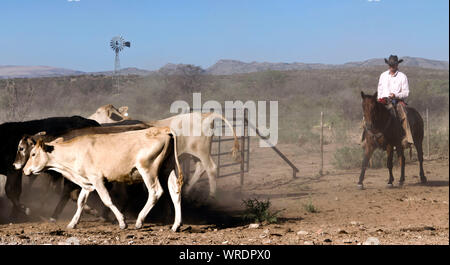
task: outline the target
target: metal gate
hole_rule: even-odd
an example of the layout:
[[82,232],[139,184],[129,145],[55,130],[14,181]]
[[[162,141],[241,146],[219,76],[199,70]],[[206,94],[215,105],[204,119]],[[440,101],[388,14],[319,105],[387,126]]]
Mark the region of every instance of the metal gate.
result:
[[[247,109],[244,109],[244,118],[239,120],[233,112],[233,120],[230,122],[235,130],[239,127],[243,127],[243,136],[237,136],[239,143],[239,161],[230,161],[232,152],[229,143],[232,145],[234,140],[234,136],[213,136],[211,148],[211,154],[217,166],[216,178],[220,178],[238,175],[240,176],[240,185],[243,186],[244,182],[244,174],[249,171],[250,152],[250,137],[248,131],[248,118],[247,120],[248,113]],[[191,174],[196,170],[190,168],[195,168],[193,164],[194,160],[190,155],[182,161],[183,173],[189,178]],[[226,129],[228,126],[222,122],[222,129]],[[203,180],[201,177],[199,181]]]

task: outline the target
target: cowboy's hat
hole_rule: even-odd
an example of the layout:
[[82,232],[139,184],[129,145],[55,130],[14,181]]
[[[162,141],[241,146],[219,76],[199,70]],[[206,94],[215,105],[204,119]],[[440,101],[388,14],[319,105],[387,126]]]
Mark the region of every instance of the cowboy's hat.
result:
[[388,66],[393,66],[397,65],[402,62],[403,62],[403,59],[398,60],[398,57],[395,55],[390,55],[389,59],[384,59],[386,64],[390,65]]

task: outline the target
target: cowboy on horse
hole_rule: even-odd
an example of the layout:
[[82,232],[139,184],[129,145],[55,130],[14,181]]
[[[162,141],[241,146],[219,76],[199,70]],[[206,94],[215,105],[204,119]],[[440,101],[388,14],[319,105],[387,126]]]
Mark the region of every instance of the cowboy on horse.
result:
[[414,144],[413,138],[411,132],[407,117],[406,106],[405,101],[409,94],[409,87],[407,77],[406,75],[398,70],[398,65],[404,60],[402,59],[398,60],[398,56],[392,55],[388,59],[384,59],[385,63],[389,65],[389,69],[380,75],[378,86],[378,102],[382,103],[389,109],[390,109],[394,116],[398,117],[403,128],[404,132],[404,137],[401,144],[405,147]]
[[364,117],[364,130],[363,135],[364,145],[364,155],[358,184],[359,188],[363,188],[364,175],[368,165],[369,160],[375,149],[380,148],[387,152],[387,166],[389,173],[388,187],[393,187],[393,151],[395,150],[397,153],[401,170],[399,185],[403,185],[405,178],[405,162],[404,149],[414,144],[416,149],[419,162],[420,172],[420,179],[422,183],[426,183],[427,179],[425,176],[423,166],[423,153],[422,144],[424,135],[423,120],[418,111],[410,107],[406,107],[404,100],[409,96],[409,89],[406,75],[398,71],[398,66],[403,60],[399,61],[397,56],[392,55],[384,61],[389,65],[389,70],[382,73],[379,80],[378,91],[373,95],[368,95],[361,91],[363,113]]

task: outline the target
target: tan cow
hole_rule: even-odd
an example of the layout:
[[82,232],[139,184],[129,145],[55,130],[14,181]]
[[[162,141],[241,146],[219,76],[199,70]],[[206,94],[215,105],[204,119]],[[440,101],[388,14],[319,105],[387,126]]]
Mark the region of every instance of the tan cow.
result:
[[[174,131],[182,130],[184,124],[188,124],[188,135],[177,135],[178,144],[177,151],[179,156],[185,153],[192,155],[200,160],[195,163],[195,171],[193,175],[190,179],[185,189],[185,193],[189,193],[202,174],[206,171],[209,179],[210,191],[209,196],[214,198],[216,194],[216,181],[217,167],[211,155],[211,149],[212,135],[205,135],[203,129],[204,127],[212,129],[214,126],[214,119],[221,119],[228,125],[233,133],[234,139],[234,144],[232,150],[232,155],[235,160],[238,158],[237,154],[239,150],[239,145],[235,131],[231,124],[221,115],[213,112],[209,113],[204,113],[194,112],[192,113],[182,114],[176,115],[166,119],[147,122],[146,124],[159,127],[169,127]],[[93,119],[100,123],[104,121],[111,122],[120,122],[112,118],[117,118],[117,109],[110,105],[106,105],[101,107],[92,115],[89,118]],[[194,129],[198,129],[202,132],[200,136],[194,136]],[[112,116],[108,116],[108,113],[116,113]],[[193,122],[196,119],[201,122],[197,123]],[[128,110],[128,107],[121,107],[121,108]],[[130,119],[127,114],[124,118]]]
[[167,156],[172,134],[174,141],[174,153],[176,165],[179,175],[177,180],[174,170],[171,172],[168,181],[169,192],[175,207],[175,220],[171,230],[177,231],[181,224],[181,190],[183,179],[177,156],[177,139],[170,128],[159,128],[153,127],[143,130],[106,134],[95,134],[80,136],[64,142],[59,142],[58,139],[49,143],[44,143],[40,138],[30,152],[30,156],[23,170],[25,174],[35,174],[47,169],[56,171],[82,188],[77,203],[77,210],[67,228],[75,228],[79,221],[83,207],[86,203],[89,193],[96,190],[103,203],[111,209],[118,221],[121,229],[125,229],[127,225],[122,214],[112,202],[109,194],[104,185],[104,178],[109,181],[133,183],[144,181],[149,193],[147,202],[136,220],[136,228],[141,228],[144,220],[148,213],[163,193],[157,174],[162,163]]
[[109,104],[107,105],[101,106],[101,107],[97,109],[95,113],[88,117],[88,118],[96,121],[101,124],[106,123],[110,123],[119,122],[125,120],[129,120],[128,113],[128,108],[127,106],[123,106],[118,109],[113,106],[114,105]]

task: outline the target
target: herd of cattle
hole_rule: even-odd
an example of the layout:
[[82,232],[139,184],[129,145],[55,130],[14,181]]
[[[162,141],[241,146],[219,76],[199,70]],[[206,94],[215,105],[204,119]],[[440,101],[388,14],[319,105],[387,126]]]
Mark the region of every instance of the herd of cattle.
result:
[[[78,116],[68,117],[58,117],[22,122],[11,122],[0,124],[0,136],[4,143],[0,148],[0,176],[5,174],[6,178],[0,178],[0,182],[5,182],[5,194],[12,203],[11,217],[30,214],[29,208],[19,202],[22,191],[22,172],[26,175],[30,175],[30,184],[36,179],[36,175],[44,171],[55,181],[65,178],[63,189],[58,203],[50,219],[56,220],[73,193],[78,193],[76,212],[67,228],[75,228],[79,221],[83,209],[90,209],[86,204],[90,192],[96,191],[104,205],[113,212],[121,229],[127,228],[122,212],[112,201],[109,191],[114,183],[131,184],[144,182],[148,195],[147,200],[136,221],[136,228],[141,228],[144,219],[163,193],[162,182],[166,182],[175,211],[175,220],[171,230],[178,231],[181,225],[181,192],[189,193],[202,174],[206,171],[210,187],[210,196],[214,197],[216,192],[216,165],[211,156],[212,133],[195,136],[194,132],[197,123],[191,121],[197,119],[212,132],[215,119],[221,119],[230,127],[234,136],[232,155],[236,160],[239,146],[233,126],[223,116],[216,113],[191,113],[178,115],[162,120],[146,122],[131,119],[128,115],[128,107],[122,107],[118,109],[111,105],[104,105],[88,118]],[[192,155],[195,159],[195,172],[183,188],[183,176],[178,158],[184,154]],[[176,133],[188,123],[188,134]]]

